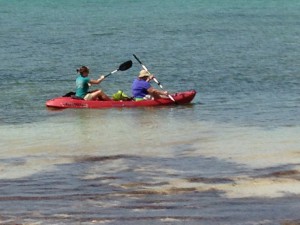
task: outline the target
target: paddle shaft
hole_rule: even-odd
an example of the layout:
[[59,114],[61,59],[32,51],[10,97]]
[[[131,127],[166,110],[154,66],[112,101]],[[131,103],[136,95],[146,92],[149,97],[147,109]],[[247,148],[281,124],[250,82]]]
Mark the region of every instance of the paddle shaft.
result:
[[[147,68],[134,53],[133,55],[137,61],[141,64],[142,68],[150,74],[149,70]],[[154,77],[153,79],[155,83],[156,83],[161,87],[159,88],[164,89],[160,82]],[[175,99],[170,95],[168,95],[169,98],[175,103],[176,103]]]
[[105,78],[111,75],[112,74],[118,72],[116,71],[120,71],[118,70],[119,69],[115,70],[104,76]]

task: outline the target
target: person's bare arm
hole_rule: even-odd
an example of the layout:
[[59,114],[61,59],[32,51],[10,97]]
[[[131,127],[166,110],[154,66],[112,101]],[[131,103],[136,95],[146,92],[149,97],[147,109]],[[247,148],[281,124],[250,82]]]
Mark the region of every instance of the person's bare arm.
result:
[[161,91],[156,89],[152,87],[151,86],[148,90],[147,88],[148,93],[153,96],[164,95],[168,96],[166,95],[170,94],[166,91],[161,90],[163,91]]
[[89,83],[92,84],[98,84],[102,82],[105,78],[105,77],[103,74],[99,79],[95,80],[93,80],[91,79]]

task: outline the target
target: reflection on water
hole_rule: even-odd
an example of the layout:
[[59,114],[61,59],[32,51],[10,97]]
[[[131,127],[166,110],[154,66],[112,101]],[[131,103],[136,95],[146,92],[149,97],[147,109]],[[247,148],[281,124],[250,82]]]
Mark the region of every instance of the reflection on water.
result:
[[[184,117],[179,109],[163,109],[156,110],[152,109],[98,110],[94,111],[78,110],[70,110],[51,118],[44,122],[13,126],[1,126],[0,179],[0,223],[39,224],[158,224],[162,223],[173,224],[223,224],[242,224],[245,220],[249,224],[274,224],[274,221],[284,224],[298,219],[300,186],[300,165],[297,159],[300,144],[298,138],[299,128],[295,127],[279,128],[274,130],[251,127],[238,127],[233,125],[199,121]],[[193,115],[193,107],[189,112]]]

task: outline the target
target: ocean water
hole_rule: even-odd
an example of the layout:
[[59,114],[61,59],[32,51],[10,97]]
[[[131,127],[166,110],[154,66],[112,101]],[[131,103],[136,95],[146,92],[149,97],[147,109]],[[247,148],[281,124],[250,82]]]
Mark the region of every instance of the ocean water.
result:
[[[0,224],[209,224],[279,224],[283,225],[300,224],[300,112],[300,14],[300,2],[295,0],[252,0],[205,0],[199,1],[164,0],[126,0],[122,1],[88,0],[43,1],[29,0],[0,0],[0,91]],[[111,75],[96,88],[100,88],[110,95],[121,89],[129,95],[131,83],[141,68],[131,54],[136,54],[170,92],[194,89],[198,92],[192,104],[182,106],[130,109],[74,110],[53,111],[45,107],[46,100],[74,90],[77,67],[84,65],[90,66],[92,79],[115,70],[122,63],[130,59],[134,62],[131,69]]]

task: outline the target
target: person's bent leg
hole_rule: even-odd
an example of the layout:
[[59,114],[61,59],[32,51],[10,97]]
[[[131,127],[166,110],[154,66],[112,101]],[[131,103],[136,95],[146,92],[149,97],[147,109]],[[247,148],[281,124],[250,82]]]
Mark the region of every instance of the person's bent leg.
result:
[[101,100],[107,101],[112,100],[101,90],[97,90],[89,94],[91,95],[93,100],[98,100],[96,99]]
[[105,94],[102,90],[99,90],[98,97],[98,98],[103,100],[108,101],[113,100]]
[[84,96],[84,100],[92,100],[93,98],[93,97],[91,93],[89,93]]
[[89,93],[90,97],[90,100],[98,100],[100,93],[101,95],[101,90],[94,90],[93,92]]

